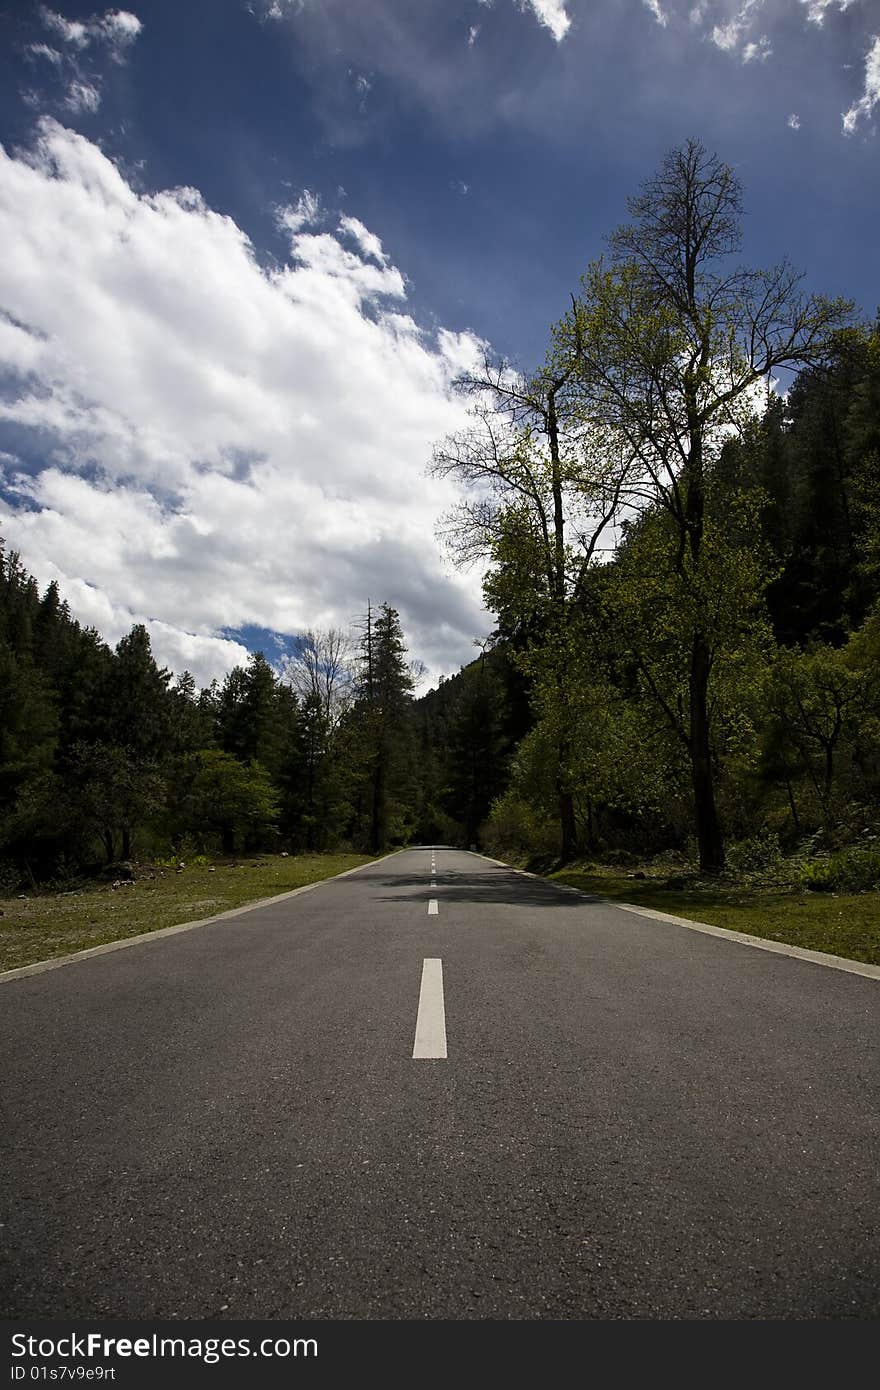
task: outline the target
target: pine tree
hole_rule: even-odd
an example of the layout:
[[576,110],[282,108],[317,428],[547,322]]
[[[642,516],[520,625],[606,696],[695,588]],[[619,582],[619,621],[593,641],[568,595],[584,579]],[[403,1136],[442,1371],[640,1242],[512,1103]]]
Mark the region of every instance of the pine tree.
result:
[[411,816],[412,788],[409,784],[412,772],[411,733],[410,717],[413,682],[406,659],[406,651],[398,612],[385,603],[375,615],[369,605],[363,632],[354,719],[363,756],[364,782],[359,808],[362,831],[372,852],[378,853],[385,848],[393,831],[395,838],[404,838],[405,823]]

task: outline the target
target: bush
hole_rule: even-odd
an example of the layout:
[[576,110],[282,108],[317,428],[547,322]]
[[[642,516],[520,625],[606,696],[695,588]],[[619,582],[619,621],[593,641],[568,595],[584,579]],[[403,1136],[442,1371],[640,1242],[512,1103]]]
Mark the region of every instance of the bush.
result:
[[555,862],[559,854],[559,828],[509,790],[494,803],[489,818],[481,830],[480,839],[489,854],[501,858],[523,858],[531,860],[538,856]]
[[840,890],[850,892],[880,888],[880,846],[870,845],[853,847],[838,853],[826,859],[811,861],[805,867],[802,882],[809,891],[827,891]]
[[837,885],[836,871],[832,859],[810,861],[805,866],[802,878],[802,884],[807,890],[817,892],[831,892]]
[[5,860],[0,862],[0,898],[13,895],[18,891],[21,881],[21,873],[14,863]]
[[764,829],[757,835],[745,839],[730,846],[727,851],[727,866],[733,872],[739,874],[759,872],[779,863],[782,858],[782,852],[777,832]]

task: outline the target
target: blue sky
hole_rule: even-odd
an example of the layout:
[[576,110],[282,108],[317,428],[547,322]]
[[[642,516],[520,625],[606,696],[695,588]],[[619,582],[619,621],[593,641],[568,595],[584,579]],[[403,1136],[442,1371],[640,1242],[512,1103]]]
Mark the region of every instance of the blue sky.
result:
[[399,607],[411,649],[434,676],[468,660],[492,621],[481,609],[478,572],[454,572],[435,540],[436,521],[454,500],[449,486],[424,477],[432,442],[462,421],[450,382],[485,344],[524,367],[540,362],[551,325],[633,194],[670,148],[694,135],[736,168],[745,190],[744,258],[758,264],[790,256],[814,290],[853,297],[868,315],[878,308],[880,5],[877,0],[242,0],[153,0],[124,10],[22,3],[0,17],[0,237],[7,250],[0,272],[0,531],[43,583],[57,577],[77,613],[114,641],[135,621],[148,622],[159,659],[206,681],[247,654],[312,626],[346,626],[371,600]]

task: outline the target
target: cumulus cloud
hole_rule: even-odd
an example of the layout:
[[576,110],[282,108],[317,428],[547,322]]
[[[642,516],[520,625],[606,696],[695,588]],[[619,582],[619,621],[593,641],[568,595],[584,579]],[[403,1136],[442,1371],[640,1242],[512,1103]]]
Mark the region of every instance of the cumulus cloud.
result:
[[95,143],[47,118],[29,154],[0,153],[0,377],[0,422],[13,426],[21,466],[5,462],[0,531],[43,583],[57,577],[78,615],[115,641],[135,620],[149,623],[159,660],[207,680],[244,656],[229,634],[249,624],[291,635],[313,626],[343,625],[372,599],[399,607],[412,651],[437,674],[470,658],[472,639],[489,625],[479,600],[479,576],[449,572],[433,540],[435,521],[454,499],[449,486],[423,476],[433,441],[462,424],[462,405],[449,389],[455,375],[478,360],[482,345],[465,333],[426,334],[406,311],[406,283],[375,235],[355,217],[343,217],[334,234],[313,227],[318,201],[305,192],[288,215],[289,261],[263,269],[244,231],[189,188],[138,194]]
[[387,263],[387,258],[383,250],[381,240],[374,234],[357,218],[350,216],[342,216],[339,221],[339,228],[342,233],[351,237],[356,243],[362,255],[377,262],[384,267]]
[[875,109],[880,103],[880,36],[876,36],[865,58],[865,77],[863,94],[843,116],[843,129],[846,134],[853,133],[861,119],[869,119]]
[[289,232],[292,236],[296,236],[304,227],[313,225],[320,221],[323,215],[319,197],[306,188],[300,195],[295,206],[281,206],[276,211],[276,219],[279,226]]
[[796,113],[792,113],[788,116],[787,125],[793,130],[799,130],[801,126],[800,118]]

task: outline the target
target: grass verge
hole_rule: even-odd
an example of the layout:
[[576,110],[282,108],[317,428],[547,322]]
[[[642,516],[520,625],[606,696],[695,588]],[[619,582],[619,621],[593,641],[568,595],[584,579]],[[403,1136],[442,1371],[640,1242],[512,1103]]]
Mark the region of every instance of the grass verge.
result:
[[146,932],[199,919],[319,881],[369,861],[371,856],[341,855],[265,856],[243,860],[217,861],[211,866],[188,866],[181,870],[138,866],[132,883],[117,888],[92,886],[72,892],[39,894],[0,901],[0,972]]
[[880,892],[832,895],[760,886],[699,881],[680,889],[667,886],[665,875],[636,879],[615,869],[592,865],[582,867],[574,866],[548,874],[551,879],[582,890],[708,924],[872,964],[880,964]]

